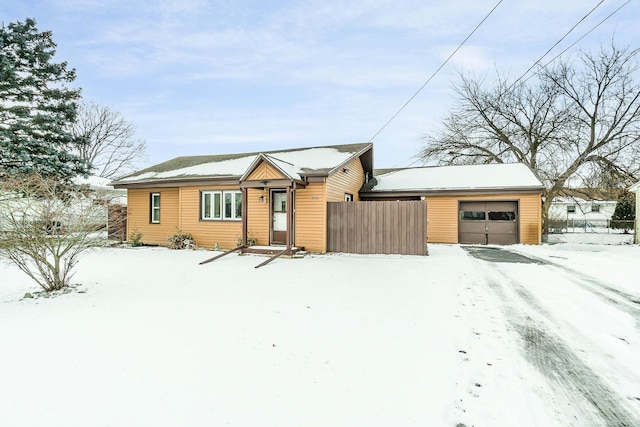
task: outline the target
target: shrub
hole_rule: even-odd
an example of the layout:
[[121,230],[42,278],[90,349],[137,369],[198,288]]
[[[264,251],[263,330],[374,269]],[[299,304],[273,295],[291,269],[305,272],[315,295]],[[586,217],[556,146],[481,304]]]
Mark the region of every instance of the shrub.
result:
[[[250,230],[247,235],[247,246],[253,246],[257,244],[257,240],[252,234]],[[242,244],[242,236],[236,236],[237,246],[241,246]]]
[[193,237],[190,233],[179,230],[177,232],[168,238],[169,243],[170,243],[169,247],[172,249],[184,249],[194,245],[194,241]]
[[633,197],[630,193],[623,193],[617,202],[614,213],[612,214],[611,227],[615,229],[622,229],[626,235],[633,226],[633,222],[635,219],[635,205]]
[[129,236],[129,241],[132,247],[137,247],[142,245],[142,241],[143,234],[136,228],[134,228],[131,232]]

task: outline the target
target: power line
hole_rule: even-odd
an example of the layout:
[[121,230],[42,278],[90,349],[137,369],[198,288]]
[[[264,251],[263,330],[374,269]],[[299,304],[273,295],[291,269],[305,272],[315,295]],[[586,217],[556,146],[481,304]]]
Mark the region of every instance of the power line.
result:
[[[575,24],[555,43],[537,60],[517,79],[511,84],[507,90],[510,90],[517,85],[520,80],[524,78],[534,67],[540,63],[545,56],[546,56],[557,46],[576,28],[590,15],[605,2],[602,0],[595,6]],[[549,64],[559,57],[557,56],[548,62],[545,66]]]
[[[512,89],[546,56],[572,32],[589,16],[605,2],[602,0],[595,6],[574,25],[555,43],[528,69],[509,86],[508,90]],[[557,59],[563,54],[577,44],[589,34],[601,25],[629,3],[631,1],[628,0],[620,6],[579,38],[569,46],[542,66],[543,68],[547,66]],[[408,165],[411,166],[420,160],[416,159]],[[376,134],[376,135],[382,131],[391,120]],[[406,160],[393,167],[396,168],[406,161]],[[410,99],[402,108],[403,108],[412,100]],[[522,83],[526,82],[530,77],[521,82]],[[397,115],[402,110],[402,109],[395,114]],[[416,96],[417,92],[412,98]],[[413,159],[416,156],[412,156]]]
[[[579,38],[558,54],[542,66],[540,67],[545,68],[577,44],[593,31],[609,19],[629,3],[632,0],[628,0],[620,6],[588,31]],[[524,83],[530,79],[534,75],[531,75],[525,79],[522,83]],[[523,76],[527,74],[525,73]]]
[[449,61],[453,57],[489,17],[502,2],[504,0],[499,0],[498,2],[491,10],[473,30],[458,46],[449,56],[431,75],[422,85],[405,103],[377,132],[368,140],[373,141],[408,105],[424,88]]

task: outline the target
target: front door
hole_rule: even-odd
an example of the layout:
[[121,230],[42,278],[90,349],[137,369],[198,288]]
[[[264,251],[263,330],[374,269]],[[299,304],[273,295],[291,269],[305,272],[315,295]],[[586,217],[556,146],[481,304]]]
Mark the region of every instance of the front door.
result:
[[272,223],[271,244],[275,244],[282,245],[286,244],[287,224],[287,195],[285,190],[271,190],[272,212]]

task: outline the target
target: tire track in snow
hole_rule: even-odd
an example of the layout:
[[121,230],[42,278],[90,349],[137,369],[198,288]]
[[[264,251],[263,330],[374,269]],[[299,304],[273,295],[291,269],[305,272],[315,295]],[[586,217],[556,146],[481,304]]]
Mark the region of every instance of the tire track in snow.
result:
[[619,308],[635,318],[638,326],[640,329],[640,296],[630,294],[602,283],[603,282],[580,271],[557,262],[536,257],[528,254],[524,254],[512,249],[509,250],[501,249],[507,252],[514,253],[532,260],[537,263],[552,266],[567,274],[571,279],[573,283],[591,292],[598,297],[606,301],[614,304]]
[[[570,347],[559,337],[552,333],[544,326],[544,322],[537,321],[525,313],[529,310],[551,323],[551,315],[543,309],[531,293],[497,268],[493,262],[483,263],[489,287],[496,292],[504,304],[506,319],[522,339],[526,356],[530,363],[553,384],[558,386],[571,403],[586,410],[579,413],[584,419],[580,420],[581,425],[599,425],[615,427],[630,427],[640,425],[640,420],[636,418],[619,403],[623,398],[607,387],[597,373],[582,361]],[[491,278],[495,274],[501,277],[497,280]],[[473,256],[474,251],[469,251]]]

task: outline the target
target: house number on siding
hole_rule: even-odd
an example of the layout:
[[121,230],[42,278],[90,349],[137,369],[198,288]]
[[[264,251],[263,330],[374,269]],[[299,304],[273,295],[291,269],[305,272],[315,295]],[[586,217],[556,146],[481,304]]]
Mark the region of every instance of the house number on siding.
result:
[[311,198],[311,200],[319,200],[319,197],[316,195],[312,195]]

